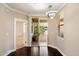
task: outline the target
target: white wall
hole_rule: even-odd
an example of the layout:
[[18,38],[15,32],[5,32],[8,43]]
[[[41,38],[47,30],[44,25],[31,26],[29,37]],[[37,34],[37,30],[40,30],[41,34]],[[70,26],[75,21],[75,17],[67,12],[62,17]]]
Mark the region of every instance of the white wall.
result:
[[[69,4],[67,6],[64,7],[64,9],[62,10],[60,13],[63,11],[64,14],[64,39],[63,40],[59,38],[57,39],[57,46],[58,46],[58,48],[60,48],[62,52],[62,50],[65,55],[79,55],[79,42],[78,42],[79,40],[78,40],[79,39],[79,36],[78,35],[79,35],[79,31],[78,32],[79,28],[78,25],[79,25],[79,4]],[[64,11],[63,10],[64,10]]]
[[25,16],[12,11],[6,8],[2,5],[0,3],[0,55],[3,55],[9,51],[13,49],[14,49],[14,18],[19,18],[26,19],[28,17]]
[[[65,47],[65,42],[64,38],[60,37],[57,35],[56,43],[56,47],[58,47],[63,53],[65,55],[64,51]],[[61,17],[65,19],[64,14],[65,10],[64,12],[65,6],[57,15],[61,16]],[[58,23],[60,18],[60,17],[58,19]],[[64,29],[63,27],[63,31],[64,33]],[[57,27],[57,29],[58,29],[58,28]],[[58,32],[57,33],[58,35]]]
[[51,45],[56,46],[57,33],[57,28],[59,16],[57,15],[57,16],[53,18],[55,19],[49,19],[48,22],[48,44]]
[[65,15],[64,23],[65,23],[64,27],[64,31],[65,39],[64,37],[65,43],[65,52],[63,52],[67,55],[79,55],[79,25],[78,27],[79,23],[79,4],[70,4],[66,6],[65,9],[65,13],[64,17]]
[[[65,6],[58,15],[63,13],[62,12],[64,13],[64,38],[62,39],[55,34],[57,34],[56,30],[57,30],[56,26],[58,26],[54,24],[57,22],[56,19],[52,20],[49,20],[52,22],[49,22],[49,39],[48,43],[51,45],[53,45],[57,47],[66,55],[79,55],[79,25],[78,27],[79,23],[79,4],[69,4]],[[54,18],[59,18],[57,16]],[[56,22],[55,23],[55,21],[56,21]]]

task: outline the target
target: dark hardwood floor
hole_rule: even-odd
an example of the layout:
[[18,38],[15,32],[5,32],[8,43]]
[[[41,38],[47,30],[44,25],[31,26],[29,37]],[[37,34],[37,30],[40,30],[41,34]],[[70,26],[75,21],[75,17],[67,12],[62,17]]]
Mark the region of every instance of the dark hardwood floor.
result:
[[51,47],[41,46],[43,47],[37,46],[33,46],[31,47],[25,47],[18,49],[15,51],[9,54],[8,56],[62,56],[62,54],[56,49]]

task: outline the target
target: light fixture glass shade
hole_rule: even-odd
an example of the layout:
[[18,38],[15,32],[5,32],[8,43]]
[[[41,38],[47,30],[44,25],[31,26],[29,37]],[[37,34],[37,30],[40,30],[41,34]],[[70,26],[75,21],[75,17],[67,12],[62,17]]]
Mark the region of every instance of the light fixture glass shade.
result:
[[50,19],[53,19],[55,17],[50,17]]
[[53,19],[55,16],[57,12],[58,11],[50,11],[46,12],[47,17],[51,19]]

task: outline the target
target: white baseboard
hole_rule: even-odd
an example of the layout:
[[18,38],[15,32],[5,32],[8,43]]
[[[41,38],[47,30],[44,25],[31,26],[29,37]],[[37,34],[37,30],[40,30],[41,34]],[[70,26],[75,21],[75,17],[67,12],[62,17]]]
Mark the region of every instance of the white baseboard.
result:
[[[66,54],[65,54],[57,47],[49,44],[47,45],[53,48],[55,48],[64,56],[66,56]],[[6,56],[12,52],[13,52],[17,49],[13,49],[13,50],[8,51],[2,56]]]
[[6,56],[12,52],[13,52],[17,49],[13,49],[13,50],[8,51],[2,56]]
[[66,54],[65,54],[61,51],[62,50],[57,47],[49,44],[47,45],[49,46],[56,49],[64,56],[66,56]]
[[[12,52],[16,51],[16,49],[12,49],[14,50],[7,51],[3,56],[6,56]],[[27,45],[27,47],[32,47],[28,45]]]

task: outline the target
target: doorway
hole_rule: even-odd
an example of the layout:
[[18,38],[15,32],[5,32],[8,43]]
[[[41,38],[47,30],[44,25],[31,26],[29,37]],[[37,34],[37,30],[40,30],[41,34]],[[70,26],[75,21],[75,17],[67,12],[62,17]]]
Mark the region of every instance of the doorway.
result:
[[47,18],[40,18],[39,21],[39,34],[40,32],[39,39],[39,46],[47,46],[47,42],[48,34],[48,25]]
[[37,18],[32,18],[32,46],[39,46],[39,28],[38,30],[39,23],[39,19]]
[[24,33],[24,29],[23,26],[24,28],[23,22],[17,21],[16,22],[16,49],[18,49],[24,47],[25,45]]
[[43,18],[39,17],[41,18],[32,18],[32,46],[47,46],[47,42],[48,32],[48,25],[47,18]]
[[15,20],[14,27],[14,45],[15,49],[19,49],[24,47],[28,45],[28,25],[27,20],[21,19],[16,18]]

